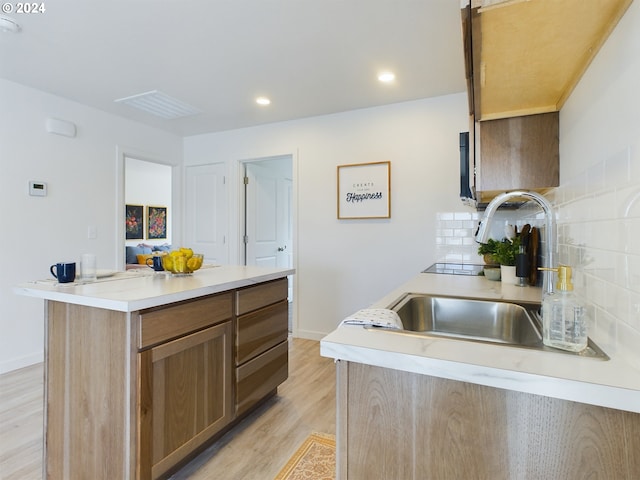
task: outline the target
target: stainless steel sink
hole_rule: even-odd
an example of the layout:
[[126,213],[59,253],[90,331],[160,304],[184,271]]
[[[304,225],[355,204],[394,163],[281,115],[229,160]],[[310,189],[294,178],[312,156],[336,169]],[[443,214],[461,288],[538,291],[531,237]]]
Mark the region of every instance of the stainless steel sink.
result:
[[396,312],[402,321],[405,330],[388,330],[395,333],[421,335],[450,338],[468,341],[485,342],[520,347],[537,349],[604,359],[609,359],[590,339],[587,349],[577,354],[544,346],[542,341],[539,311],[540,305],[533,303],[517,303],[469,298],[440,296],[407,293],[388,308]]
[[407,295],[392,309],[397,312],[403,323],[405,330],[416,332],[427,332],[434,335],[455,336],[479,340],[520,345],[525,344],[535,344],[541,341],[541,337],[525,307],[512,303],[419,295]]

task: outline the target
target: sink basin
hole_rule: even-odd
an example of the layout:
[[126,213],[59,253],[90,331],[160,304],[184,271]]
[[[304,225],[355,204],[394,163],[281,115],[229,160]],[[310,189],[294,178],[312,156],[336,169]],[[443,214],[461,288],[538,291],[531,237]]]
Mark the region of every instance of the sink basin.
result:
[[[402,299],[393,309],[399,316],[403,323],[405,330],[428,333],[434,335],[464,337],[463,338],[519,345],[533,345],[539,343],[542,339],[528,311],[524,306],[513,303],[446,297],[410,294]],[[540,308],[532,304],[531,309]]]
[[408,293],[389,307],[399,315],[405,330],[387,330],[395,333],[444,337],[468,341],[487,342],[504,345],[536,349],[604,359],[609,359],[589,338],[589,345],[583,352],[575,353],[544,346],[541,334],[541,321],[539,313],[540,305],[533,303],[517,303],[458,297],[453,297]]

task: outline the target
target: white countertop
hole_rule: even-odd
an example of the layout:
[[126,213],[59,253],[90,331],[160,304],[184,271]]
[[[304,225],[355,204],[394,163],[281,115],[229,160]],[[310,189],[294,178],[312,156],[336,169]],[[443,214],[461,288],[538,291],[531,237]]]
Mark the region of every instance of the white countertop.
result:
[[[404,335],[377,329],[367,329],[361,326],[343,325],[321,340],[321,355],[331,358],[483,385],[640,413],[640,371],[621,358],[611,355],[608,361],[563,353],[415,335]],[[406,293],[425,293],[491,299],[540,302],[541,292],[539,288],[510,286],[488,280],[481,276],[443,275],[421,273],[368,308],[386,308]]]
[[38,280],[18,285],[14,290],[17,294],[68,303],[125,312],[130,312],[208,295],[284,277],[294,273],[294,269],[270,268],[251,266],[206,266],[190,275],[176,276],[166,272],[155,272],[150,269],[138,269],[125,272],[116,272],[112,275],[89,283],[75,282],[61,285],[54,280]]

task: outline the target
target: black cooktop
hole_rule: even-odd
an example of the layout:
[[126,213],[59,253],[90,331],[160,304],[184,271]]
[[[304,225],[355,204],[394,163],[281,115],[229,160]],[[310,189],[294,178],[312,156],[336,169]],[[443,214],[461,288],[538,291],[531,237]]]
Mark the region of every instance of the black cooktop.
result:
[[483,271],[484,265],[454,263],[453,263],[435,263],[421,272],[423,273],[449,274],[458,275],[471,275],[475,276],[480,275]]

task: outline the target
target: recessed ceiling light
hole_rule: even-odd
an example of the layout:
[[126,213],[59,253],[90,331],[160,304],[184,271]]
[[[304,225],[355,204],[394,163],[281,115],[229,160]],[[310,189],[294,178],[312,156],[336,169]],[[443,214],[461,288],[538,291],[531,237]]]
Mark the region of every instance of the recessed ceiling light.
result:
[[[14,33],[18,33],[21,29],[20,25],[12,18],[5,15],[0,15],[0,31],[5,32]],[[4,5],[9,5],[8,3]]]
[[269,98],[265,97],[257,97],[256,99],[256,103],[263,106],[269,105],[271,102]]
[[381,82],[385,83],[389,83],[395,80],[395,74],[387,71],[388,72],[383,72],[378,75],[378,80]]

